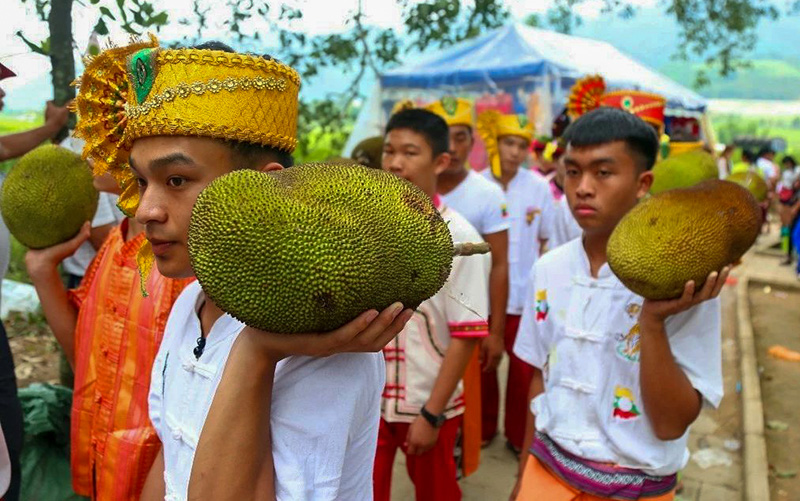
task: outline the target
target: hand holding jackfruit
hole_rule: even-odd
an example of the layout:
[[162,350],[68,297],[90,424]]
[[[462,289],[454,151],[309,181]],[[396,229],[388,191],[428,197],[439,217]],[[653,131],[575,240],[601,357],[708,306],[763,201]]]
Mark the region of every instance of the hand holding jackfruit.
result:
[[80,156],[65,148],[53,145],[44,145],[33,150],[19,159],[4,181],[0,203],[3,218],[11,234],[25,246],[32,249],[49,247],[70,239],[78,233],[84,222],[93,218],[97,207],[98,194],[93,185],[93,177],[88,165]]
[[754,172],[748,171],[742,171],[730,175],[726,180],[737,183],[747,189],[755,197],[758,202],[763,202],[767,199],[768,191],[768,187],[766,182],[762,176]]
[[718,178],[718,169],[713,156],[703,150],[692,150],[685,153],[671,155],[665,159],[658,162],[653,169],[653,182],[650,193],[654,195],[673,189],[690,187],[704,181]]
[[200,193],[193,210],[189,233],[189,250],[192,267],[205,293],[220,308],[251,327],[271,332],[325,332],[338,328],[368,309],[382,310],[399,300],[406,308],[414,308],[441,289],[449,275],[454,254],[454,245],[447,225],[427,195],[412,184],[384,171],[358,166],[326,164],[309,164],[269,173],[241,169],[216,179]]
[[608,263],[612,270],[627,288],[645,298],[655,300],[676,298],[681,295],[687,282],[693,279],[699,291],[709,274],[737,261],[755,242],[761,226],[761,209],[753,196],[745,188],[727,181],[709,180],[689,188],[671,190],[641,202],[620,221],[610,237],[607,248]]

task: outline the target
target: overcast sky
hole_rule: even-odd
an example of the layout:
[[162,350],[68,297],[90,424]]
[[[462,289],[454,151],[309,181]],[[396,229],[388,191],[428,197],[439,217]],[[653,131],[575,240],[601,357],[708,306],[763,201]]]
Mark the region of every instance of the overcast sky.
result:
[[[8,92],[46,76],[50,70],[49,59],[33,53],[14,33],[21,30],[29,39],[37,41],[47,38],[47,25],[37,19],[31,2],[22,3],[18,0],[3,0],[3,32],[5,39],[0,49],[0,61],[13,69],[19,76],[3,82],[3,88]],[[302,8],[304,16],[295,27],[312,35],[339,31],[343,29],[344,20],[357,6],[357,0],[290,0],[285,2]],[[394,0],[364,0],[366,23],[401,30],[402,24],[400,7]],[[193,27],[178,25],[177,20],[191,15],[192,0],[171,0],[168,11],[172,22],[157,35],[164,40],[177,40],[194,36]],[[83,6],[76,2],[73,11],[74,33],[79,49],[84,50],[97,15],[95,9]],[[552,4],[553,0],[506,0],[513,18],[521,19],[533,12],[545,12]],[[587,0],[577,11],[584,17],[593,18],[599,14],[603,0]],[[225,41],[228,31],[220,24],[208,29],[204,37]],[[128,37],[119,30],[112,29],[111,39],[124,44]],[[633,4],[648,5],[654,4],[656,0],[633,0]]]

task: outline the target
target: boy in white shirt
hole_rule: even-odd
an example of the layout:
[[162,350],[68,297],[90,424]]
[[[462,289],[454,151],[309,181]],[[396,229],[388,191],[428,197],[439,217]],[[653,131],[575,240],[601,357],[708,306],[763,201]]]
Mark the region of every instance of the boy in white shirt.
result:
[[[508,447],[518,451],[523,446],[524,424],[523,416],[526,403],[526,389],[529,385],[532,372],[531,367],[517,358],[512,350],[522,312],[527,277],[531,268],[545,248],[552,236],[555,208],[549,184],[537,174],[521,167],[528,153],[530,143],[533,138],[533,125],[523,115],[503,115],[493,110],[480,113],[477,122],[477,129],[486,146],[490,164],[481,175],[504,191],[508,206],[508,218],[510,223],[508,252],[509,272],[509,292],[506,310],[505,347],[509,355],[509,364],[505,406],[505,432]],[[486,371],[481,380],[484,429],[484,440],[491,440],[496,433],[499,402],[498,377],[496,371]]]
[[515,353],[536,368],[529,390],[530,409],[527,413],[526,448],[520,459],[520,478],[511,499],[560,501],[614,499],[643,499],[664,501],[673,499],[677,472],[688,460],[688,428],[700,412],[703,401],[716,407],[722,396],[719,294],[730,268],[711,274],[699,291],[690,281],[678,300],[648,301],[625,288],[606,263],[606,243],[617,223],[648,192],[653,180],[652,168],[660,145],[652,127],[633,113],[603,106],[578,118],[564,135],[568,148],[563,160],[566,171],[565,191],[571,210],[583,230],[583,237],[550,252],[534,266]]
[[[201,498],[217,500],[264,499],[368,499],[372,493],[371,477],[384,372],[381,353],[328,355],[341,352],[378,351],[397,334],[412,313],[396,303],[381,313],[369,310],[340,329],[324,334],[279,335],[250,329],[223,312],[195,285],[186,288],[173,307],[152,372],[148,413],[163,444],[141,494],[144,500]],[[114,99],[97,103],[76,99],[81,117],[78,128],[87,140],[87,153],[94,161],[95,174],[111,173],[124,189],[119,204],[145,226],[147,240],[138,257],[143,275],[154,260],[161,274],[173,278],[193,276],[187,246],[189,221],[196,197],[212,180],[239,167],[269,171],[291,166],[296,137],[297,97],[300,81],[296,71],[269,57],[234,53],[228,46],[214,42],[192,49],[164,49],[152,40],[105,51],[90,64],[92,79],[81,83],[94,91],[103,86]]]
[[[467,167],[467,161],[475,143],[473,103],[463,98],[445,97],[427,105],[426,109],[442,117],[448,125],[450,164],[437,178],[437,192],[445,203],[467,219],[471,224],[491,246],[490,299],[489,335],[481,343],[481,365],[484,371],[495,371],[503,356],[506,308],[508,297],[508,230],[510,226],[505,195],[501,188]],[[496,430],[496,423],[490,427]]]
[[[461,379],[477,343],[487,335],[489,257],[455,258],[450,276],[442,289],[435,295],[422,303],[401,333],[384,350],[386,361],[386,386],[383,394],[380,427],[374,474],[375,500],[390,501],[393,462],[398,447],[406,454],[407,469],[413,483],[417,501],[460,500],[461,494],[457,481],[454,449],[464,413],[464,403]],[[392,116],[387,125],[382,162],[384,169],[415,184],[433,199],[442,216],[448,223],[454,241],[480,241],[480,236],[464,217],[442,203],[436,193],[437,174],[449,165],[448,128],[443,119],[432,112],[420,109],[407,109]]]

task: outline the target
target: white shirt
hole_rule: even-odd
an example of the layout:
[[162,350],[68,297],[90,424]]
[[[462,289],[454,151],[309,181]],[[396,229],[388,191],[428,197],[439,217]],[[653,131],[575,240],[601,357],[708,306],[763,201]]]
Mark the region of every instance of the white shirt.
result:
[[[383,355],[377,354],[341,354],[324,358],[290,357],[279,362],[275,371],[271,415],[271,430],[277,500],[357,500],[372,499],[372,473],[380,414],[380,398],[385,372]],[[231,349],[245,325],[226,314],[215,322],[208,336],[204,352],[198,361],[192,352],[201,333],[198,310],[204,300],[200,285],[196,282],[187,286],[174,305],[165,328],[164,338],[153,366],[149,400],[150,418],[163,444],[167,500],[186,500],[194,455],[201,432]],[[236,479],[218,479],[223,483]]]
[[[517,174],[509,183],[505,192],[508,205],[508,218],[510,222],[509,239],[509,293],[507,307],[507,314],[518,315],[522,314],[527,280],[531,268],[539,257],[541,251],[539,240],[551,239],[553,232],[553,221],[555,214],[555,208],[549,185],[543,178],[521,167]],[[485,169],[482,174],[498,186],[503,186],[493,176],[490,169]]]
[[[116,206],[118,196],[110,193],[100,192],[96,211],[91,223],[92,228],[103,226],[111,224],[116,225],[120,224],[125,217]],[[64,270],[71,275],[83,276],[87,268],[96,254],[96,250],[87,239],[76,251],[72,256],[66,258],[63,262]],[[81,155],[85,142],[83,139],[75,138],[69,135],[59,145]]]
[[761,157],[756,162],[756,166],[761,173],[762,176],[768,181],[777,175],[777,168],[775,164],[767,158]]
[[470,170],[463,181],[447,194],[440,195],[441,199],[449,206],[461,215],[482,235],[487,235],[510,229],[510,224],[508,220],[506,198],[502,189],[494,183],[490,182],[474,171]]
[[[389,422],[413,422],[422,407],[428,400],[438,376],[444,356],[453,338],[480,338],[488,335],[488,282],[491,260],[489,254],[454,258],[450,276],[441,290],[421,304],[399,335],[384,348],[386,363],[386,386],[384,390],[382,404],[382,417]],[[481,242],[481,237],[465,218],[450,208],[444,206],[439,209],[456,242]],[[463,387],[461,381],[446,405],[444,415],[449,419],[464,413]]]
[[[596,279],[591,277],[589,263],[581,239],[577,239],[545,255],[531,271],[529,295],[514,348],[514,354],[543,371],[545,391],[532,401],[531,408],[536,417],[536,428],[547,435],[563,449],[584,459],[615,464],[658,476],[673,474],[684,466],[689,456],[687,448],[688,431],[678,440],[660,441],[652,430],[642,401],[639,374],[639,329],[638,318],[643,299],[623,286],[606,263],[600,270]],[[721,337],[720,303],[718,297],[667,319],[665,325],[673,357],[692,384],[712,406],[717,406],[722,398]]]
[[554,219],[553,236],[547,247],[553,249],[567,243],[582,235],[582,230],[570,210],[566,196],[562,196],[559,200],[555,201],[556,215]]

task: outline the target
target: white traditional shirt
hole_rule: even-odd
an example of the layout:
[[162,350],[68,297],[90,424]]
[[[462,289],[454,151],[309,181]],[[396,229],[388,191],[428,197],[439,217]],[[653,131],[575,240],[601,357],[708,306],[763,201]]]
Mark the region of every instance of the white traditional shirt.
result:
[[459,213],[482,235],[488,235],[509,229],[510,225],[508,218],[506,199],[502,189],[494,183],[490,182],[470,169],[467,176],[461,183],[448,193],[439,195],[444,203]]
[[[490,268],[490,255],[475,255],[454,258],[451,274],[442,289],[436,294],[421,304],[399,335],[384,348],[386,364],[386,384],[383,394],[381,414],[386,421],[411,423],[419,414],[421,407],[427,402],[439,373],[443,359],[452,338],[477,338],[488,336],[488,280]],[[441,215],[448,223],[454,242],[478,242],[483,241],[477,231],[457,212],[445,206],[440,206]],[[464,413],[463,387],[460,381],[445,409],[445,417],[449,419]]]
[[[278,363],[275,369],[270,418],[277,500],[347,500],[372,498],[372,471],[377,442],[381,393],[385,372],[382,354],[341,354],[323,358],[291,356]],[[165,330],[164,338],[153,366],[149,400],[150,418],[163,444],[165,466],[166,500],[186,500],[193,461],[199,438],[233,344],[245,326],[229,315],[220,316],[209,332],[203,355],[197,360],[193,353],[201,328],[198,312],[204,300],[200,285],[196,281],[186,287],[173,306]]]
[[[510,224],[508,253],[509,269],[509,293],[507,307],[507,314],[518,315],[522,314],[527,281],[531,268],[540,256],[540,241],[552,238],[555,208],[549,185],[542,177],[521,167],[505,189]],[[490,169],[484,169],[483,176],[499,186],[503,186],[492,174]]]
[[[668,441],[659,440],[652,429],[641,397],[639,356],[640,344],[638,317],[644,299],[626,288],[605,263],[594,279],[581,239],[577,239],[548,253],[535,266],[531,274],[531,286],[514,349],[515,355],[543,372],[545,390],[531,402],[531,411],[536,415],[536,428],[568,452],[588,460],[612,463],[656,476],[673,475],[686,464],[689,456],[687,448],[688,431],[679,439]],[[721,337],[720,303],[718,298],[700,304],[666,320],[665,326],[673,356],[692,384],[712,406],[717,406],[722,398]]]
[[582,235],[582,230],[570,210],[566,195],[555,202],[556,215],[554,219],[553,234],[551,239],[548,243],[548,248],[553,249],[577,238]]

